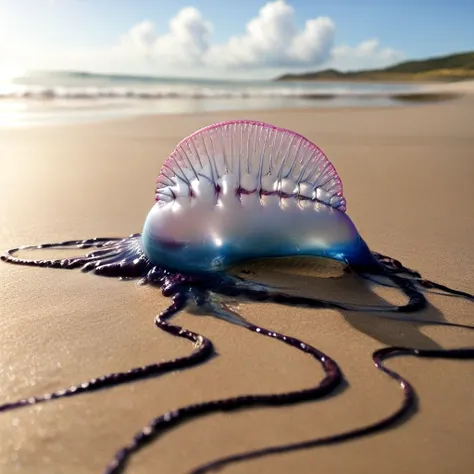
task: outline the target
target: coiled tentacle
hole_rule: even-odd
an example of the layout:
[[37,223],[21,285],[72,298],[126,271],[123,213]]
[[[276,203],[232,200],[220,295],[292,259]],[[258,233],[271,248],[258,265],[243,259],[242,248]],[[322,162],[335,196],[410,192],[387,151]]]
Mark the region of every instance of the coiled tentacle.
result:
[[[129,458],[159,435],[181,423],[197,417],[221,411],[226,412],[239,409],[262,406],[283,406],[300,402],[314,400],[330,394],[342,381],[342,372],[335,361],[322,352],[301,340],[250,324],[246,328],[258,334],[275,339],[309,355],[321,364],[325,374],[324,378],[315,386],[306,389],[277,394],[254,394],[237,396],[225,399],[214,400],[190,405],[169,411],[154,419],[133,437],[129,444],[119,450],[103,474],[117,474],[122,472]],[[183,331],[180,327],[168,323],[162,316],[157,318],[159,327],[169,333],[176,335]]]
[[[140,234],[133,234],[126,238],[108,237],[103,237],[81,240],[72,240],[63,242],[24,246],[7,250],[0,258],[9,263],[31,266],[68,269],[76,269],[81,268],[85,272],[91,271],[97,275],[125,278],[137,278],[146,275],[152,266],[142,251],[140,245]],[[66,250],[71,248],[84,249],[97,249],[87,254],[60,259],[29,259],[16,256],[18,251],[31,251],[44,249],[55,250]]]
[[[193,343],[194,351],[188,356],[182,357],[166,361],[133,368],[127,371],[107,374],[53,392],[38,396],[26,398],[11,402],[8,402],[0,405],[0,412],[8,411],[30,405],[35,405],[60,398],[66,398],[78,395],[82,393],[88,393],[129,383],[164,374],[173,371],[193,367],[202,363],[209,359],[212,355],[214,350],[212,342],[203,336],[194,332],[181,328],[173,333],[171,329],[167,331],[179,337],[187,339]],[[180,295],[176,295],[173,299],[173,303],[166,311],[162,313],[161,318],[174,314],[184,308],[186,304],[186,298]],[[158,317],[155,322],[156,326],[162,329],[162,320]]]
[[215,471],[230,464],[246,461],[266,456],[301,450],[348,441],[364,436],[371,435],[391,427],[398,421],[410,415],[417,403],[417,394],[415,389],[409,381],[394,371],[384,366],[384,361],[389,358],[397,356],[412,356],[423,358],[459,359],[457,360],[474,359],[474,348],[464,348],[448,350],[421,350],[402,347],[388,347],[374,352],[372,357],[376,367],[386,374],[398,384],[403,393],[403,400],[399,407],[392,413],[384,418],[366,426],[329,436],[317,438],[295,443],[284,444],[232,455],[215,460],[202,465],[192,470],[190,474],[203,474]]
[[400,261],[388,256],[375,252],[371,252],[374,256],[384,267],[387,271],[390,279],[390,275],[407,275],[410,277],[410,281],[424,290],[435,289],[441,290],[443,293],[428,292],[436,294],[441,294],[465,298],[472,301],[474,300],[474,296],[469,293],[457,290],[441,284],[423,278],[419,272],[404,266]]

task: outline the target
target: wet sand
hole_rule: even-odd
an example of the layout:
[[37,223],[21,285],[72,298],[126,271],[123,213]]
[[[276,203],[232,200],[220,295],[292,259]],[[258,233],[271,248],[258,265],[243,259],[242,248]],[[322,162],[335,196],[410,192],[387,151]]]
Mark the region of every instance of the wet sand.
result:
[[[226,112],[197,115],[147,117],[103,123],[0,131],[0,250],[20,245],[98,236],[123,236],[140,230],[153,200],[154,181],[164,160],[179,140],[199,128],[217,121],[240,118],[258,119],[298,131],[319,145],[335,165],[344,183],[348,212],[371,248],[397,258],[426,277],[464,291],[473,291],[474,180],[474,97],[466,96],[452,101],[395,108]],[[190,403],[248,393],[277,392],[310,386],[318,382],[323,372],[313,361],[288,347],[213,318],[182,313],[175,321],[212,339],[219,355],[203,366],[120,387],[0,414],[0,473],[99,473],[120,447],[151,419],[165,411]],[[15,266],[0,262],[0,401],[14,400],[59,389],[108,373],[191,353],[191,346],[153,328],[153,317],[170,303],[157,289],[70,271]],[[241,305],[239,312],[253,322],[298,337],[328,353],[342,366],[348,385],[331,398],[286,408],[253,409],[237,413],[212,415],[170,431],[134,457],[126,473],[183,473],[202,463],[224,455],[275,444],[298,441],[341,432],[376,421],[394,411],[402,399],[397,385],[373,367],[371,352],[387,344],[424,348],[473,346],[472,331],[380,319],[373,315],[250,303]],[[312,473],[316,472],[465,474],[473,472],[474,402],[474,367],[472,362],[398,358],[386,363],[413,383],[421,399],[418,413],[392,430],[352,442],[255,460],[226,468],[225,473]],[[272,280],[299,293],[357,302],[401,301],[397,295],[381,287],[373,289],[355,279],[325,280],[299,275],[279,274]],[[473,324],[473,304],[450,297],[429,296],[430,307],[418,317]]]

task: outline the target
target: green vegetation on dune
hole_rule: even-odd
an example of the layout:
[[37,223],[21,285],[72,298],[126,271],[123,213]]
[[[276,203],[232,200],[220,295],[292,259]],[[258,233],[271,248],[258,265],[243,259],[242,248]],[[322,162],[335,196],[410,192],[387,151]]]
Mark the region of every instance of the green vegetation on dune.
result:
[[454,70],[461,69],[474,71],[474,52],[469,52],[467,53],[463,53],[440,57],[425,59],[427,60],[422,60],[408,61],[391,66],[384,69],[385,72],[412,73],[416,73],[449,69]]
[[311,72],[299,74],[286,74],[276,78],[277,81],[302,80],[338,81],[336,80],[351,81],[452,81],[468,79],[474,79],[474,52],[467,52],[440,57],[430,58],[423,60],[406,61],[383,69],[365,70],[344,72],[334,69],[328,69],[315,72]]

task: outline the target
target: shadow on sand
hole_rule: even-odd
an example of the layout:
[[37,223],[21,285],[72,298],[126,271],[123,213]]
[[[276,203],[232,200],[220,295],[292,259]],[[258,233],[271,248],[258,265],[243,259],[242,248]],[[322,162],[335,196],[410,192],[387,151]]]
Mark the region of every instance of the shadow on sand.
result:
[[[343,266],[337,263],[320,261],[298,263],[297,259],[289,259],[285,262],[268,261],[264,263],[260,262],[235,268],[232,273],[244,279],[268,286],[291,295],[348,304],[356,304],[363,307],[406,304],[406,298],[401,290],[394,288],[387,288],[368,281],[356,274],[345,271]],[[362,309],[355,311],[340,310],[341,314],[352,327],[387,346],[400,346],[427,350],[442,349],[439,344],[421,332],[421,328],[426,325],[441,324],[448,322],[442,313],[428,302],[424,309],[412,314],[387,312],[372,312]]]

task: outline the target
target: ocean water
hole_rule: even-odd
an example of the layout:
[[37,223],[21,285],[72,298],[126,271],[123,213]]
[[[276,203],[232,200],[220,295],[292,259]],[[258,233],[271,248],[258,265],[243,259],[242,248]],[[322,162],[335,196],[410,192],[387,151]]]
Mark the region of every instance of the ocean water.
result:
[[0,81],[0,126],[9,127],[98,120],[150,114],[173,114],[207,112],[222,110],[249,110],[275,108],[397,106],[396,95],[418,91],[419,86],[402,84],[319,82],[240,81],[173,78],[162,78],[147,76],[107,75],[78,72],[33,72],[22,76]]

